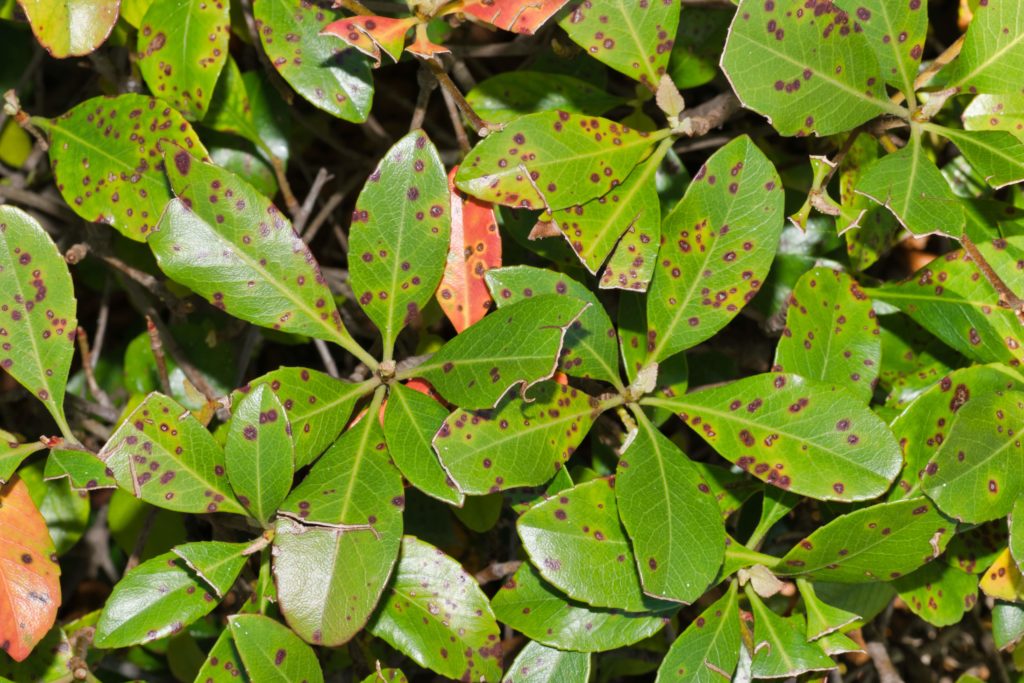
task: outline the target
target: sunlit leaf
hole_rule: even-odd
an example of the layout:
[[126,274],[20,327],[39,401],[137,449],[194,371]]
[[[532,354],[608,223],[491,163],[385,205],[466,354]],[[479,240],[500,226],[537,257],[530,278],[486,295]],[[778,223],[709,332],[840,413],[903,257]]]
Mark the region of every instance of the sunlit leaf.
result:
[[564,651],[549,647],[530,640],[517,655],[503,678],[501,683],[586,683],[589,679],[591,668],[591,659],[588,653]]
[[932,625],[939,627],[948,626],[958,623],[966,612],[973,608],[978,599],[978,577],[941,562],[932,562],[909,574],[894,581],[893,584],[903,601],[913,612]]
[[376,66],[380,66],[380,54],[382,50],[395,62],[399,61],[405,44],[405,39],[409,29],[418,23],[418,19],[414,17],[393,18],[369,15],[348,17],[333,22],[324,27],[322,33],[336,36],[359,51],[374,59]]
[[235,645],[230,627],[221,632],[196,676],[197,679],[206,683],[249,683],[251,679],[246,672],[243,663]]
[[749,601],[754,619],[752,674],[758,678],[787,678],[810,672],[824,671],[835,668],[835,664],[818,643],[806,641],[803,617],[798,614],[787,617],[780,616],[770,609],[757,595],[748,584],[745,591]]
[[1000,130],[1010,132],[1019,138],[1024,136],[1024,95],[1016,91],[1012,93],[993,95],[980,95],[974,98],[968,106],[963,110],[962,119],[964,128],[969,131]]
[[284,408],[269,386],[261,384],[248,393],[234,408],[225,445],[225,461],[228,477],[240,503],[248,509],[258,521],[268,521],[290,490],[295,467],[290,425]]
[[236,649],[250,677],[257,681],[288,683],[303,681],[307,683],[322,683],[324,679],[315,651],[302,641],[287,627],[266,616],[254,614],[240,614],[229,618],[229,625]]
[[568,0],[491,0],[468,0],[455,6],[459,12],[508,31],[529,35],[534,33],[553,15],[566,4]]
[[215,595],[222,597],[229,591],[248,558],[244,553],[249,544],[245,543],[231,543],[215,541],[203,541],[176,546],[172,552],[183,560],[192,571],[214,590]]
[[975,131],[968,131],[938,126],[929,126],[927,130],[933,130],[954,143],[975,170],[982,175],[987,183],[996,189],[1024,181],[1024,142],[1009,133],[997,130]]
[[55,58],[86,55],[92,52],[106,41],[118,19],[120,0],[64,0],[60,2],[49,0],[18,0],[39,43]]
[[878,60],[880,71],[886,82],[898,88],[913,102],[914,84],[921,62],[928,27],[927,0],[860,0],[855,3],[844,3],[854,21],[854,31],[861,29]]
[[731,678],[739,661],[741,646],[740,615],[736,583],[730,585],[726,593],[697,617],[673,643],[658,669],[657,683],[685,682],[696,683],[718,683],[725,678]]
[[956,87],[966,91],[997,94],[1020,92],[1019,84],[1024,78],[1024,18],[1015,3],[1005,0],[989,0],[975,8],[971,22],[957,60],[952,63],[945,74],[947,87]]
[[828,603],[817,596],[812,583],[804,579],[798,579],[797,583],[807,619],[807,640],[815,640],[836,632],[858,620],[859,615]]

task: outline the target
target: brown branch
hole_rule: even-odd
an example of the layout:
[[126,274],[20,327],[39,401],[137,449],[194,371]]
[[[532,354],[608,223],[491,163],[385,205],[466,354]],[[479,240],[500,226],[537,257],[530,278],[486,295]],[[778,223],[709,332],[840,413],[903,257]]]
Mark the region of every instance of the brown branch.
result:
[[82,360],[82,366],[88,388],[93,397],[104,407],[109,407],[113,404],[106,392],[99,386],[94,373],[95,362],[91,355],[87,331],[82,327],[78,327],[76,333],[76,339]]
[[294,215],[293,228],[298,235],[303,236],[306,224],[317,200],[325,185],[332,177],[325,168],[321,167],[318,171],[307,194],[306,198],[298,212]]
[[147,330],[150,340],[151,348],[154,358],[162,390],[164,394],[169,396],[172,392],[162,343],[160,336],[152,319],[147,315]]
[[459,110],[450,92],[446,89],[441,89],[442,94],[460,150],[464,156],[468,154],[471,148],[469,140],[459,114]]
[[444,67],[437,60],[420,58],[430,69],[433,75],[444,90],[451,96],[462,115],[466,117],[476,132],[481,137],[486,137],[490,132],[500,130],[501,125],[488,123],[479,117],[465,98],[457,86],[451,79]]
[[738,98],[731,92],[721,94],[702,104],[690,109],[684,110],[679,117],[684,123],[685,130],[679,131],[683,137],[700,137],[721,126],[734,114],[741,108]]
[[1024,301],[1013,292],[1003,279],[995,271],[970,238],[965,232],[959,239],[970,258],[978,267],[989,282],[999,294],[999,303],[1013,311],[1020,321],[1024,324]]

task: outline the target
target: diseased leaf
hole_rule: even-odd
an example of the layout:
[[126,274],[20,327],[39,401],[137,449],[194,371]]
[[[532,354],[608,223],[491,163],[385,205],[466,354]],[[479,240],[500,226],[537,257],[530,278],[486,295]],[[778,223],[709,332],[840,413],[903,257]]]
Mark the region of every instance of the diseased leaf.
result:
[[816,530],[790,550],[780,561],[775,571],[779,574],[805,576],[826,581],[845,583],[860,583],[896,579],[937,558],[944,550],[952,535],[952,524],[926,499],[920,497],[896,502],[877,504],[842,515]]
[[1024,79],[1024,17],[1013,2],[1005,0],[990,0],[976,7],[958,58],[946,70],[946,87],[954,87],[973,93],[989,93],[993,94],[1016,93],[1020,91],[1019,83]]
[[525,397],[509,396],[493,409],[469,411],[460,409],[445,418],[433,438],[433,446],[445,470],[461,490],[470,495],[480,495],[523,486],[540,486],[562,468],[586,436],[595,419],[605,408],[598,400],[574,388],[548,380],[531,389]]
[[191,513],[224,512],[244,514],[244,509],[236,500],[226,477],[224,453],[213,437],[195,417],[170,398],[154,391],[126,417],[98,454],[121,488],[143,501],[165,509]]
[[164,174],[164,151],[180,146],[199,158],[207,158],[206,150],[191,127],[179,113],[160,100],[136,94],[124,94],[116,97],[98,97],[82,102],[66,113],[49,121],[33,119],[50,133],[51,164],[58,188],[70,207],[80,216],[89,221],[108,224],[130,239],[144,241],[157,224],[167,204],[173,197],[168,181]]
[[974,607],[978,597],[978,577],[941,562],[932,562],[908,575],[895,580],[893,584],[903,601],[913,612],[932,625],[939,627],[949,626],[958,623],[962,618],[965,612]]
[[534,641],[529,641],[517,655],[503,678],[501,683],[585,683],[589,680],[591,669],[591,659],[588,653],[565,651],[551,648]]
[[45,444],[38,442],[20,443],[16,437],[8,432],[0,430],[0,485],[8,483],[20,464],[30,455],[45,448]]
[[225,445],[225,461],[228,477],[240,503],[260,522],[268,521],[290,491],[295,468],[293,446],[291,439],[292,428],[287,419],[285,409],[268,385],[262,384],[253,389],[234,407]]
[[881,74],[887,82],[899,89],[910,101],[914,102],[914,82],[919,70],[928,27],[927,2],[923,0],[905,0],[896,2],[889,0],[860,0],[844,4],[853,15],[855,31],[861,28],[878,61]]
[[724,558],[726,539],[720,511],[709,486],[688,457],[640,413],[636,432],[623,451],[617,467],[615,493],[622,523],[629,535],[644,593],[654,597],[691,604],[704,593],[715,578]]
[[741,629],[737,586],[732,582],[725,594],[692,621],[672,645],[659,667],[656,683],[684,682],[697,683],[719,683],[725,678],[731,679],[739,661],[741,646]]
[[451,234],[451,202],[444,168],[433,145],[421,129],[405,136],[392,147],[369,178],[358,198],[349,235],[350,269],[352,290],[362,308],[381,332],[387,355],[400,331],[419,317],[421,310],[432,297],[442,277]]
[[667,131],[650,134],[599,117],[586,117],[563,111],[545,111],[516,119],[499,132],[489,135],[474,148],[459,169],[454,182],[459,189],[482,200],[515,208],[555,210],[579,204],[603,195],[622,183],[652,145],[667,135]]
[[248,683],[252,680],[248,675],[235,645],[230,627],[221,631],[221,632],[197,674],[196,679],[208,683]]
[[964,129],[970,131],[1000,130],[1010,132],[1020,139],[1024,134],[1024,94],[1015,91],[1011,93],[992,95],[980,95],[974,98],[968,106],[963,111],[962,118]]
[[117,484],[112,475],[112,471],[107,468],[102,460],[90,451],[70,448],[56,448],[51,450],[45,466],[44,477],[47,481],[67,477],[72,488],[76,490],[93,490],[103,488],[116,488]]
[[499,73],[479,83],[465,96],[476,113],[484,119],[493,123],[508,123],[523,115],[553,110],[562,110],[573,114],[598,115],[625,103],[624,99],[611,94],[581,79],[569,75],[526,70],[517,70],[513,72]]
[[169,552],[144,562],[125,574],[108,597],[96,627],[94,643],[100,648],[112,649],[149,642],[181,632],[187,626],[213,610],[218,605],[211,589],[188,568],[184,560]]
[[896,217],[890,211],[863,195],[856,193],[855,189],[864,173],[879,156],[879,145],[873,137],[861,135],[852,145],[840,163],[840,194],[842,206],[841,215],[837,218],[836,229],[844,237],[853,270],[861,272],[873,265],[892,243],[897,229]]
[[[67,679],[68,673],[72,669],[71,662],[73,651],[65,631],[56,625],[37,643],[31,655],[20,663],[9,657],[0,658],[0,676],[13,683],[26,683],[55,682]],[[96,683],[98,679],[86,678],[87,683]]]
[[885,492],[898,473],[902,460],[898,445],[886,425],[864,405],[843,389],[784,374],[761,374],[718,387],[672,398],[648,397],[641,403],[669,409],[676,413],[723,456],[760,479],[785,490],[823,500],[855,501],[874,498]]
[[457,11],[505,30],[528,35],[532,35],[553,15],[566,4],[568,0],[500,0],[468,0],[455,6]]
[[1012,542],[1009,535],[1006,520],[1001,519],[996,521],[976,526],[972,528],[959,531],[950,542],[943,557],[947,564],[969,573],[976,574],[983,571],[993,563],[1006,546],[1008,541]]
[[376,68],[380,66],[380,53],[382,49],[393,61],[398,62],[404,49],[406,36],[410,28],[419,23],[416,17],[393,18],[377,16],[354,16],[337,20],[324,27],[322,33],[336,36],[354,48],[374,59]]
[[408,679],[401,670],[384,668],[374,672],[363,680],[362,683],[408,683]]
[[432,397],[399,383],[393,383],[390,387],[383,425],[388,451],[398,468],[410,483],[425,493],[440,500],[461,506],[465,497],[463,492],[444,469],[433,448],[432,441],[438,429],[448,415],[448,409]]
[[[288,158],[288,140],[275,116],[259,72],[252,71],[242,74],[234,60],[228,56],[202,122],[204,126],[242,137],[251,142],[265,156],[275,156],[283,160]],[[217,154],[212,153],[215,162],[224,167],[216,158]],[[264,193],[273,195],[276,190]]]
[[217,597],[223,597],[231,588],[248,558],[244,553],[249,543],[231,543],[215,541],[204,541],[185,544],[173,548],[172,552],[185,561],[188,567],[212,589]]
[[449,679],[467,678],[474,681],[498,682],[501,678],[501,646],[499,630],[487,598],[476,582],[459,563],[435,547],[412,536],[404,536],[394,577],[368,630],[423,666]]
[[541,295],[522,301],[492,313],[445,344],[433,357],[416,368],[415,374],[429,382],[446,399],[467,410],[494,407],[509,389],[518,386],[521,395],[534,384],[554,374],[564,338],[571,325],[577,321],[587,305],[574,298],[554,295]]
[[694,177],[683,199],[663,221],[663,240],[647,304],[647,358],[654,361],[662,360],[707,339],[724,327],[759,290],[772,262],[784,222],[782,184],[771,162],[747,136],[741,136],[717,151]]
[[891,211],[902,226],[916,236],[938,234],[959,237],[965,224],[963,205],[933,162],[928,159],[919,135],[913,135],[907,146],[897,152],[885,155],[866,169],[856,185],[855,191],[868,197]]
[[139,69],[151,92],[171,104],[186,117],[195,120],[202,119],[207,110],[220,74],[228,55],[228,42],[230,35],[229,4],[226,0],[211,0],[203,3],[190,0],[155,0],[146,12],[139,27],[137,45]]
[[745,592],[750,604],[754,619],[752,675],[757,678],[788,678],[810,672],[823,671],[835,668],[835,664],[822,648],[821,644],[806,641],[803,616],[798,614],[788,617],[782,617],[770,609],[752,589],[751,585],[747,584]]
[[966,131],[940,126],[926,126],[927,130],[936,132],[954,143],[973,168],[982,175],[987,183],[996,189],[1024,181],[1024,142],[1009,133],[997,130],[975,131]]
[[487,283],[499,309],[536,295],[555,294],[571,297],[590,304],[566,332],[558,362],[558,370],[569,376],[603,380],[616,386],[620,384],[615,335],[610,319],[596,296],[583,284],[563,274],[551,270],[524,266],[514,266],[490,270],[486,276]]
[[28,487],[18,476],[0,487],[0,599],[5,607],[0,613],[0,649],[17,662],[24,661],[54,624],[61,601],[60,575],[61,571],[55,550],[44,519],[30,497]]
[[1011,555],[1009,548],[1004,548],[992,564],[983,572],[979,583],[979,587],[985,595],[996,599],[1017,602],[1024,598],[1024,577]]
[[[930,263],[905,282],[885,285],[867,292],[873,297],[897,306],[922,326],[955,350],[978,362],[1003,362],[1015,364],[1024,359],[1020,322],[1012,311],[999,305],[1000,295],[962,250],[948,253]],[[1001,273],[1008,286],[1015,291],[1024,289],[1024,275],[1015,264],[1024,257],[1024,236],[978,244],[978,249],[996,272]]]
[[120,0],[64,0],[57,2],[50,0],[17,0],[24,12],[40,45],[54,58],[86,55],[92,52],[106,41],[118,19]]
[[291,683],[298,681],[309,683],[322,683],[324,679],[318,659],[313,649],[304,643],[287,627],[268,617],[256,614],[239,614],[231,617],[228,622],[235,646],[249,676],[256,681]]
[[[888,391],[887,403],[898,408],[904,406],[955,368],[965,365],[963,358],[906,315],[901,313],[879,317],[883,347],[882,364],[879,377],[880,385]],[[868,292],[874,300],[879,300],[879,293],[869,288]]]
[[992,611],[993,618],[992,622],[994,642],[997,648],[1004,650],[1016,644],[1024,635],[1024,605],[1001,602],[996,602]]
[[806,272],[796,284],[788,300],[786,324],[777,348],[773,369],[841,386],[866,403],[870,401],[877,380],[881,359],[880,330],[870,300],[857,283],[844,273],[824,266]]
[[828,135],[849,130],[866,121],[886,113],[899,115],[904,111],[888,100],[881,68],[863,32],[856,30],[858,20],[827,0],[815,0],[809,4],[802,0],[741,0],[730,30],[722,58],[722,66],[744,106],[764,114],[781,135]]
[[18,208],[0,205],[0,298],[2,314],[0,318],[0,366],[46,406],[63,433],[71,434],[64,415],[63,403],[68,374],[74,352],[74,335],[77,328],[76,312],[77,306],[70,274],[62,256],[51,239],[36,220]]
[[975,396],[958,410],[942,443],[925,466],[921,477],[923,490],[943,512],[961,522],[979,523],[1003,517],[1009,514],[1024,485],[1024,473],[1019,466],[1023,452],[1019,435],[1024,427],[1024,394],[1016,390]]
[[599,652],[616,649],[635,643],[660,631],[678,606],[665,603],[661,610],[643,613],[631,613],[616,609],[600,609],[570,600],[541,579],[539,572],[530,563],[524,563],[512,578],[508,580],[492,600],[492,606],[499,621],[519,631],[532,640],[551,647],[582,652]]
[[263,48],[278,73],[304,98],[323,111],[345,120],[360,123],[367,119],[373,97],[373,84],[370,67],[365,57],[339,43],[335,37],[320,34],[323,28],[339,16],[308,0],[253,0],[253,12]]
[[[601,276],[600,285],[601,289],[617,289],[631,291],[646,291],[653,276],[659,245],[661,241],[661,231],[657,221],[649,222],[639,219],[624,232],[609,259]],[[647,215],[654,215],[651,210]]]

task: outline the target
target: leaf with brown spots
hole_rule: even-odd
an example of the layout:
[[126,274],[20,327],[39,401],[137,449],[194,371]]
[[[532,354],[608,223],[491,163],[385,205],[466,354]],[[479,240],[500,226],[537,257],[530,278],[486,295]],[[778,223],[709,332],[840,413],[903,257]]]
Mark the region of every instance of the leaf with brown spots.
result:
[[366,120],[372,103],[374,90],[370,66],[366,58],[338,41],[334,36],[321,34],[323,27],[340,17],[337,12],[329,11],[308,0],[253,0],[253,12],[262,46],[274,68],[301,96],[320,109],[344,120],[360,123]]
[[207,0],[200,2],[189,0],[155,0],[145,14],[137,34],[138,65],[141,74],[154,95],[170,103],[188,119],[201,120],[207,110],[220,74],[228,57],[228,42],[230,35],[229,0]]
[[840,516],[816,530],[793,547],[779,562],[773,571],[780,576],[804,576],[817,580],[844,583],[863,583],[894,580],[939,557],[952,537],[956,525],[941,514],[926,498],[919,497],[902,501],[872,505]]
[[349,267],[352,290],[360,305],[382,333],[386,360],[390,359],[396,337],[402,329],[418,320],[420,312],[433,296],[444,271],[450,240],[452,218],[451,199],[444,169],[435,148],[423,131],[417,130],[405,136],[390,149],[366,183],[357,200],[349,235]]
[[97,623],[94,642],[96,646],[105,649],[112,649],[150,642],[179,633],[192,623],[211,612],[219,602],[214,596],[211,588],[189,568],[185,561],[172,552],[167,552],[142,563],[124,575],[107,599]]
[[618,289],[645,292],[653,276],[660,242],[660,226],[656,223],[647,223],[638,220],[624,232],[609,259],[601,276],[600,285],[601,289]]
[[961,117],[964,129],[970,131],[1000,130],[1008,132],[1019,138],[1024,138],[1024,94],[1016,92],[994,95],[980,95],[974,98],[969,105],[965,108]]
[[969,573],[977,574],[982,572],[995,561],[1010,539],[1007,522],[1004,518],[991,522],[959,530],[956,536],[951,540],[943,557],[947,564]]
[[642,83],[653,91],[666,71],[679,24],[680,3],[672,0],[583,0],[559,23],[571,39],[581,46],[588,54],[612,68]]
[[899,89],[910,102],[915,102],[915,91],[914,82],[920,67],[928,26],[927,0],[848,0],[842,4],[855,22],[855,29],[859,26],[878,60],[881,73],[886,82]]
[[589,680],[591,672],[591,658],[588,653],[564,651],[549,647],[534,641],[528,641],[515,657],[501,683],[585,683]]
[[467,93],[466,98],[478,115],[491,123],[508,123],[524,115],[550,110],[561,110],[576,114],[599,115],[626,103],[626,99],[612,94],[580,78],[563,74],[518,69],[512,72],[499,73],[479,83]]
[[433,439],[433,445],[445,470],[460,489],[470,495],[481,495],[523,486],[538,486],[549,480],[568,460],[587,434],[594,420],[610,403],[603,404],[575,388],[548,381],[530,390],[525,398],[510,395],[494,409],[473,411],[458,409],[445,419]]
[[394,577],[368,630],[423,666],[450,680],[486,681],[496,683],[501,680],[502,652],[499,629],[487,598],[477,583],[461,564],[437,548],[412,536],[404,536]]
[[566,333],[589,305],[571,297],[551,294],[532,297],[494,312],[448,342],[427,361],[415,368],[409,375],[424,378],[448,401],[468,410],[494,407],[510,388],[517,387],[522,394],[539,381],[550,378],[555,372]]
[[23,461],[32,454],[46,447],[40,442],[20,443],[16,436],[0,429],[0,485],[6,484]]
[[238,499],[257,521],[267,522],[290,492],[295,467],[292,428],[284,408],[269,385],[262,384],[256,387],[234,406],[225,444],[225,462],[229,479]]
[[[910,401],[933,385],[955,368],[966,365],[965,359],[903,313],[879,316],[882,341],[882,362],[879,378],[879,385],[888,392],[885,404],[899,410],[905,408]],[[878,293],[868,290],[873,298],[878,299]]]
[[251,545],[247,542],[233,543],[217,541],[203,541],[179,545],[172,549],[173,553],[184,560],[188,567],[210,587],[219,599],[228,593],[249,557],[243,552]]
[[967,31],[965,41],[957,59],[943,72],[945,87],[955,87],[967,92],[996,94],[1020,92],[1020,84],[1024,78],[1024,15],[1017,4],[1011,0],[986,0],[973,9],[973,17]]
[[906,576],[892,582],[900,597],[910,610],[929,623],[937,627],[950,626],[959,622],[965,613],[973,608],[978,599],[978,577],[941,562],[932,562]]
[[941,444],[920,474],[923,490],[945,513],[961,522],[978,523],[1003,517],[1010,512],[1024,485],[1024,473],[1019,465],[1023,455],[1020,434],[1024,427],[1024,392],[1006,391],[976,395],[957,411]]
[[582,116],[562,111],[546,111],[519,118],[477,144],[460,167],[455,181],[458,188],[482,200],[517,208],[556,210],[584,203],[605,194],[622,183],[651,146],[667,136],[668,130],[652,134],[637,131],[604,118]]
[[741,0],[731,27],[722,58],[722,66],[744,106],[763,114],[782,135],[827,135],[847,131],[866,121],[884,114],[907,116],[906,110],[890,101],[886,92],[884,75],[856,15],[845,12],[829,0]]
[[332,35],[342,39],[347,44],[374,59],[376,68],[380,66],[380,54],[382,49],[393,61],[398,62],[403,51],[407,32],[420,21],[415,17],[392,18],[377,16],[354,16],[337,20],[324,27],[322,33]]
[[507,31],[528,35],[532,35],[550,18],[566,4],[569,0],[467,0],[466,2],[452,3],[452,11],[456,11]]
[[457,332],[461,332],[484,316],[494,305],[485,280],[486,271],[502,266],[501,239],[493,207],[488,203],[466,196],[455,188],[451,181],[458,169],[454,169],[449,175],[449,188],[451,195],[451,230],[449,250],[443,276],[435,296],[439,304]]
[[40,45],[54,58],[85,55],[91,53],[106,41],[118,19],[120,0],[64,0],[57,2],[50,0],[17,0],[24,12]]
[[725,594],[693,620],[673,643],[659,667],[656,683],[669,683],[673,681],[687,681],[691,683],[720,683],[724,677],[731,679],[739,661],[741,645],[741,628],[737,586],[731,582]]
[[753,589],[752,584],[747,583],[744,589],[754,619],[753,636],[753,652],[750,673],[757,678],[790,678],[810,672],[821,672],[836,668],[836,664],[826,653],[821,643],[808,641],[805,636],[804,615],[796,614],[786,617],[779,615],[766,605]]
[[116,97],[98,97],[83,102],[61,116],[48,120],[36,118],[32,121],[50,132],[50,158],[58,188],[69,206],[79,215],[88,221],[108,224],[130,239],[142,242],[155,227],[168,201],[173,198],[164,170],[164,151],[180,146],[199,158],[207,158],[207,152],[187,121],[176,111],[160,100],[136,94],[124,94]]
[[170,398],[154,391],[126,417],[98,454],[121,488],[143,501],[165,509],[193,513],[226,512],[245,515],[245,510],[235,499],[226,476],[223,450],[206,429],[195,417]]
[[856,193],[855,189],[866,169],[878,159],[880,147],[876,139],[866,135],[859,135],[840,162],[839,175],[840,197],[842,209],[836,223],[836,231],[844,237],[853,272],[862,272],[875,263],[889,248],[895,239],[897,228],[896,217],[884,207],[879,205],[866,196]]
[[1020,602],[1024,596],[1024,576],[1015,562],[1009,548],[1004,548],[992,564],[982,574],[979,586],[983,593],[991,598],[1011,602]]
[[0,488],[0,602],[5,606],[0,612],[0,649],[17,662],[23,662],[53,625],[61,602],[60,571],[54,545],[47,528],[46,522],[29,495],[29,489],[19,477],[15,477]]
[[47,459],[44,471],[44,478],[48,481],[67,477],[71,488],[78,491],[86,491],[107,488],[117,488],[117,484],[110,471],[100,459],[94,453],[83,448],[65,448],[52,448]]
[[773,370],[788,372],[808,378],[842,386],[866,403],[870,401],[878,376],[881,359],[880,330],[870,300],[857,283],[846,274],[828,267],[818,267],[805,273],[797,282],[788,300],[786,324],[777,348]]
[[229,627],[235,646],[251,680],[270,683],[292,683],[299,681],[306,683],[323,683],[324,679],[320,664],[313,649],[303,642],[289,629],[275,620],[261,614],[239,614],[229,618]]
[[284,106],[275,94],[268,92],[269,85],[265,82],[265,76],[259,71],[240,72],[237,63],[229,56],[224,66],[205,115],[202,121],[203,125],[219,131],[239,136],[253,143],[258,151],[266,158],[276,157],[284,161],[289,157],[289,141],[285,124],[280,119],[280,111]]
[[36,220],[19,209],[6,205],[0,208],[0,367],[46,406],[63,433],[70,438],[70,431],[64,415],[63,403],[70,365],[74,354],[74,336],[77,325],[76,315],[77,303],[70,274],[62,256],[51,239]]
[[[1024,335],[1021,330],[1021,322],[1011,310],[1001,305],[999,294],[964,251],[949,252],[934,260],[903,283],[890,284],[868,291],[871,296],[896,306],[949,346],[977,362],[1000,362],[1016,364],[1024,360]],[[979,251],[1013,291],[1024,291],[1024,236],[978,244]]]
[[198,672],[195,679],[208,683],[250,683],[251,679],[247,674],[234,643],[231,630],[227,629],[222,630]]
[[726,538],[719,507],[710,487],[688,457],[640,411],[636,411],[637,428],[627,441],[617,466],[615,493],[622,522],[631,542],[644,593],[649,596],[690,604],[696,601],[715,580],[724,559]]
[[661,248],[647,303],[647,358],[652,361],[661,360],[710,338],[730,321],[756,294],[767,275],[776,251],[784,222],[784,194],[781,181],[771,162],[745,134],[719,149],[695,176],[684,197],[663,222]]
[[538,295],[553,294],[568,296],[590,304],[567,331],[559,357],[558,370],[569,376],[601,380],[610,383],[617,388],[622,388],[619,376],[616,343],[613,327],[603,306],[594,294],[582,283],[555,271],[527,266],[513,266],[491,270],[487,273],[486,280],[499,309]]
[[874,498],[885,492],[899,471],[902,461],[898,445],[885,423],[863,404],[844,389],[785,374],[760,374],[720,386],[672,398],[649,396],[640,403],[670,409],[676,413],[725,458],[762,480],[786,490],[820,500],[856,501]]

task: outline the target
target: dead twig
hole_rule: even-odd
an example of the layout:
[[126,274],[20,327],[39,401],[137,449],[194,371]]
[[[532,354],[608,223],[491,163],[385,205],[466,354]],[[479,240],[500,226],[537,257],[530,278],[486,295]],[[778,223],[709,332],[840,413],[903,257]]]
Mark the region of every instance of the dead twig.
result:
[[93,397],[103,406],[108,407],[112,406],[112,402],[107,394],[99,385],[96,380],[94,372],[95,363],[90,350],[88,334],[83,327],[77,327],[76,339],[82,359],[82,366],[88,388]]
[[172,394],[162,341],[152,318],[146,316],[147,330],[150,339],[150,343],[163,393],[167,395]]

